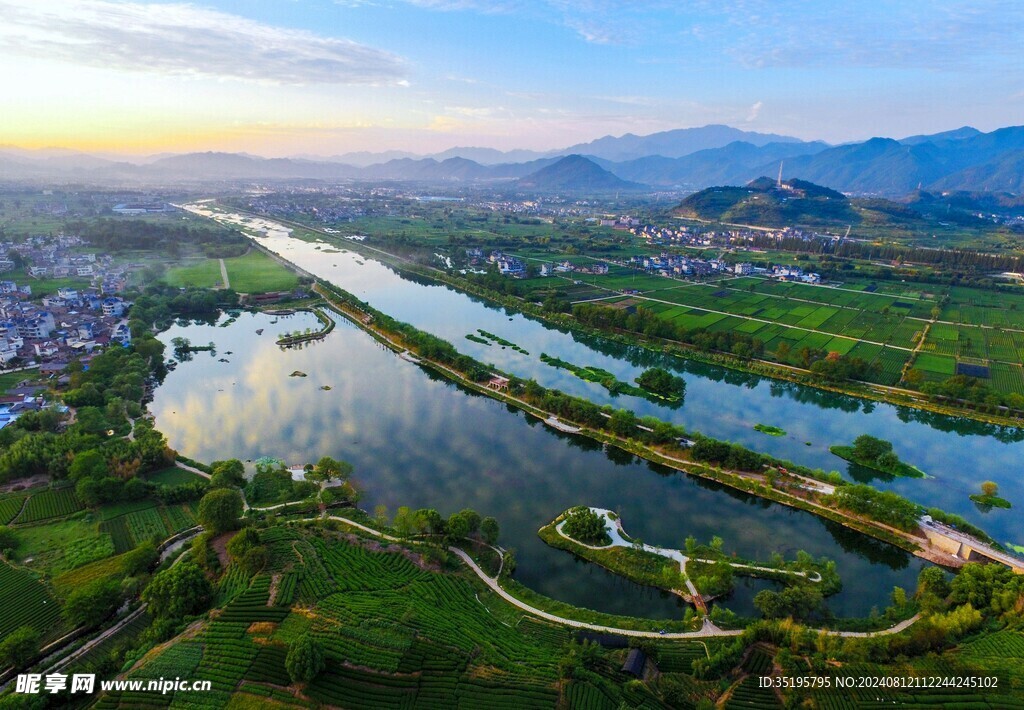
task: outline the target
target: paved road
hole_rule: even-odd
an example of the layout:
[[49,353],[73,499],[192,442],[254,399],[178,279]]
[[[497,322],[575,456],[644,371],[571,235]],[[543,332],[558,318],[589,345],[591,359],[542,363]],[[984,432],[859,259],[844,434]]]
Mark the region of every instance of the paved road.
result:
[[184,470],[186,470],[196,474],[204,478],[209,479],[211,478],[211,475],[199,469],[189,465],[183,463],[183,462],[176,460],[175,462],[175,466]]

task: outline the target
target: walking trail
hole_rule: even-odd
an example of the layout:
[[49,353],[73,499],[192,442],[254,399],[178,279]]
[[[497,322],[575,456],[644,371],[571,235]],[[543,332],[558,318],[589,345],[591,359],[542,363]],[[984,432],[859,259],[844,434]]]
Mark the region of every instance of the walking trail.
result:
[[[637,638],[668,639],[680,640],[710,637],[729,637],[742,635],[742,630],[721,629],[705,616],[702,629],[690,632],[661,632],[626,629],[589,623],[563,617],[538,609],[513,596],[500,586],[497,577],[492,577],[485,573],[467,553],[457,548],[452,548],[451,552],[455,554],[496,594],[513,606],[529,614],[552,622],[570,627]],[[871,637],[898,633],[909,627],[920,618],[918,614],[888,629],[869,632],[857,632],[839,631],[823,629],[818,631],[827,635],[845,637]],[[391,542],[408,543],[409,541],[392,536],[346,518],[334,516],[324,516],[324,518],[337,521],[364,531],[374,536]]]
[[[703,613],[707,613],[706,601],[687,575],[686,566],[689,561],[716,565],[717,560],[687,557],[681,550],[663,548],[641,543],[640,549],[679,562],[681,572],[688,591],[688,601],[692,601]],[[561,522],[555,527],[558,534],[567,539],[586,548],[598,550],[613,547],[627,547],[636,549],[637,545],[625,538],[621,521],[614,512],[606,509],[590,507],[590,510],[602,517],[605,522],[605,529],[612,541],[609,545],[599,546],[588,545],[566,535],[563,530],[566,520]],[[804,577],[815,583],[821,582],[822,578],[819,572],[813,572],[809,577],[807,572],[765,567],[741,563],[729,562],[729,566],[733,568],[775,573],[781,573]]]

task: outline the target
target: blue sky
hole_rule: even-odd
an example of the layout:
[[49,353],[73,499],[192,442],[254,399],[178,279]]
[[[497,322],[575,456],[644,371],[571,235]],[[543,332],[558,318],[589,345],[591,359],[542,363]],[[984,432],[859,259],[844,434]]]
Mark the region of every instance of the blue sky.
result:
[[459,145],[549,149],[599,137],[716,123],[833,142],[941,131],[969,124],[985,130],[1024,122],[1024,55],[1017,46],[1024,23],[1024,3],[867,0],[859,3],[764,0],[665,2],[658,0],[202,0],[186,3],[98,0],[0,0],[0,73],[6,78],[2,141],[32,147],[55,145],[131,153],[218,149],[277,155],[395,149],[428,152]]

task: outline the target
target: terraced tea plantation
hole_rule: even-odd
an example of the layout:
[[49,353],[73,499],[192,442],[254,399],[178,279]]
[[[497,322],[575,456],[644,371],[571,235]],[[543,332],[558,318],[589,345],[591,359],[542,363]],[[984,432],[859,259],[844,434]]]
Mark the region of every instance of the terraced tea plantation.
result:
[[[605,652],[595,669],[561,688],[556,667],[566,645],[573,637],[569,630],[524,617],[487,594],[471,577],[427,570],[418,556],[395,549],[380,552],[343,535],[305,532],[297,528],[273,527],[261,534],[272,555],[263,571],[251,577],[231,564],[221,578],[217,595],[224,606],[191,638],[170,644],[128,675],[132,677],[187,677],[213,680],[213,691],[200,697],[181,693],[159,697],[142,693],[117,693],[104,696],[97,707],[188,706],[225,707],[232,693],[287,706],[470,708],[554,708],[571,698],[584,703],[573,707],[615,708],[625,701],[631,707],[666,708],[650,688],[626,684],[630,677],[620,671],[626,649]],[[305,687],[293,685],[284,666],[289,644],[302,637],[314,637],[325,651],[326,669]],[[703,645],[681,644],[678,665],[704,653]],[[297,592],[306,601],[293,609],[280,603]]]
[[[728,708],[769,708],[804,699],[821,708],[851,708],[880,703],[956,708],[965,701],[960,694],[943,690],[893,691],[810,690],[788,699],[761,684],[758,678],[780,674],[777,647],[763,641],[748,648],[732,667],[697,677],[694,669],[732,646],[732,637],[679,641],[651,638],[640,643],[649,658],[648,672],[641,681],[621,670],[630,646],[629,639],[597,635],[603,646],[584,646],[575,630],[525,615],[495,597],[461,566],[453,562],[443,571],[409,550],[313,526],[277,525],[260,531],[270,556],[264,568],[253,576],[232,563],[219,575],[217,606],[199,626],[151,653],[127,675],[133,678],[176,677],[211,680],[214,690],[201,696],[180,692],[164,696],[127,692],[106,694],[98,701],[99,708],[178,707],[509,708],[578,708],[589,709],[694,707],[706,701]],[[1001,631],[943,655],[920,658],[887,668],[868,663],[847,663],[824,670],[834,678],[864,675],[958,675],[989,667],[1020,689],[1024,638],[1018,631]],[[324,668],[308,683],[293,683],[286,663],[292,643],[311,638],[323,650]],[[974,708],[1021,707],[1011,694],[978,694]],[[807,658],[789,659],[798,666],[787,675],[809,674]]]

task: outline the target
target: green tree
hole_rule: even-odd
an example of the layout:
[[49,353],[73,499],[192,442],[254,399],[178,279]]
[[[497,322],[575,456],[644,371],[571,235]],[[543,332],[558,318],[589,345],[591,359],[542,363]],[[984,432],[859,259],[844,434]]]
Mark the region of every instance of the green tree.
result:
[[393,520],[393,526],[400,536],[408,536],[413,532],[413,528],[415,524],[414,514],[408,506],[400,506],[397,510]]
[[40,634],[33,628],[29,626],[22,626],[9,634],[0,643],[0,667],[13,666],[20,670],[38,655],[40,646]]
[[261,544],[260,536],[257,530],[251,527],[245,527],[231,538],[226,545],[226,550],[233,561],[237,561],[241,560],[247,552]]
[[291,680],[295,683],[307,683],[313,680],[324,668],[324,653],[320,644],[311,635],[302,635],[296,641],[292,643],[285,660],[285,666]]
[[483,518],[480,524],[480,530],[484,541],[491,545],[496,544],[499,537],[499,525],[495,518],[489,516],[484,518]]
[[265,566],[268,559],[268,554],[267,547],[262,545],[248,549],[238,562],[242,570],[248,575],[255,575]]
[[444,532],[445,526],[445,521],[436,509],[418,509],[415,514],[415,518],[417,522],[417,526],[421,531],[436,534],[440,534]]
[[881,456],[892,451],[892,445],[890,442],[865,434],[855,438],[853,445],[853,453],[855,458],[867,461],[875,462]]
[[449,543],[454,543],[468,536],[470,531],[469,522],[463,512],[450,514],[445,527],[446,531],[446,538]]
[[876,462],[879,467],[884,470],[891,470],[899,465],[900,461],[897,455],[893,451],[889,451],[882,454],[877,458]]
[[144,542],[133,550],[125,554],[123,560],[123,571],[128,576],[134,576],[147,572],[157,561],[159,557],[155,543],[152,540]]
[[142,593],[142,599],[148,604],[151,615],[158,618],[180,619],[182,617],[202,611],[208,606],[213,596],[213,590],[203,571],[192,562],[184,562],[156,574]]
[[619,436],[628,438],[636,434],[637,419],[633,412],[622,409],[614,411],[607,422],[608,429]]
[[564,534],[577,541],[589,544],[597,543],[606,544],[608,540],[605,523],[605,518],[585,506],[579,506],[570,510],[565,520],[562,530]]
[[216,461],[211,464],[211,484],[214,488],[233,487],[241,488],[245,485],[244,466],[240,460],[236,459],[230,459],[223,461]]
[[328,481],[332,479],[338,479],[342,481],[347,481],[353,472],[353,466],[349,462],[334,459],[328,456],[323,456],[316,465],[313,472],[314,480],[324,481]]
[[4,525],[0,525],[0,552],[8,550],[13,550],[17,548],[19,543],[18,537],[14,530]]
[[93,627],[98,625],[113,614],[121,603],[122,599],[120,585],[115,579],[99,579],[73,590],[68,597],[63,611],[66,619],[74,626],[82,626]]
[[77,453],[68,470],[69,476],[72,481],[78,481],[83,478],[96,479],[100,479],[107,475],[108,469],[106,460],[102,453],[97,450],[89,450]]
[[221,533],[235,528],[243,510],[241,495],[237,491],[230,489],[217,489],[208,493],[200,500],[197,517],[201,525],[207,530],[215,534]]
[[467,508],[459,512],[465,518],[468,528],[468,534],[475,534],[480,530],[481,520],[481,516],[474,510]]
[[667,397],[675,396],[680,397],[684,395],[686,386],[685,380],[664,369],[655,367],[646,370],[635,380],[641,387],[648,390]]

